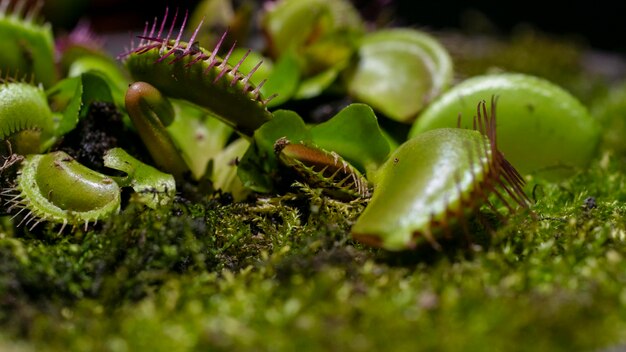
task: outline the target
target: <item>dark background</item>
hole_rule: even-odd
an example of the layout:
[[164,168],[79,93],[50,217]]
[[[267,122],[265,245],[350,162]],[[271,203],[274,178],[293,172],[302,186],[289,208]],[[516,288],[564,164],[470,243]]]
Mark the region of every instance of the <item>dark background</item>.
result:
[[397,13],[410,23],[414,23],[441,28],[449,27],[458,28],[464,25],[467,20],[467,14],[476,11],[481,13],[501,31],[506,34],[521,24],[529,24],[542,31],[559,35],[578,37],[594,47],[600,49],[622,51],[626,51],[626,2],[622,0],[612,1],[599,0],[591,1],[494,1],[490,0],[474,1],[433,0],[426,1],[413,0],[397,1]]
[[[398,25],[410,25],[435,29],[461,28],[465,30],[476,25],[476,21],[491,25],[490,31],[507,36],[519,26],[527,24],[541,31],[562,36],[573,37],[582,41],[597,49],[626,52],[626,2],[622,0],[612,1],[605,0],[585,1],[509,1],[480,0],[476,1],[442,0],[352,0],[362,8],[368,7],[375,12],[376,6],[395,7],[394,18]],[[161,15],[165,6],[193,9],[198,0],[90,0],[45,0],[46,16],[59,22],[64,22],[66,27],[70,27],[76,21],[78,14],[83,13],[90,17],[98,31],[121,31],[140,28],[145,21]],[[64,4],[74,11],[62,10]]]

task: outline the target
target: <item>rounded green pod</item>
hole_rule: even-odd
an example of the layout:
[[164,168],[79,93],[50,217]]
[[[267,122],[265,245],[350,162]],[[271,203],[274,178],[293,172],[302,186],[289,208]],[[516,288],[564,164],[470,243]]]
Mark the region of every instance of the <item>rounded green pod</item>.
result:
[[523,74],[501,74],[476,77],[465,81],[447,92],[425,109],[411,129],[409,136],[411,138],[431,129],[456,126],[459,114],[463,116],[472,116],[475,112],[476,103],[495,94],[499,96],[498,110],[498,134],[500,150],[522,174],[531,174],[551,179],[558,179],[572,174],[576,168],[585,167],[594,155],[599,141],[600,131],[599,125],[579,101],[563,89],[543,79]]
[[59,151],[43,155],[28,155],[25,159],[18,175],[15,187],[1,192],[7,198],[8,211],[19,209],[16,215],[22,213],[26,214],[20,223],[32,224],[31,229],[42,221],[63,224],[62,230],[67,224],[87,226],[92,223],[116,213],[120,207],[120,188],[112,178],[89,169],[76,161],[64,152]]
[[368,104],[393,119],[402,122],[412,122],[420,111],[450,85],[453,73],[452,60],[444,47],[428,34],[412,29],[388,29],[379,31],[366,35],[361,41],[358,48],[358,59],[353,69],[349,71],[347,78],[349,91],[352,96],[359,100]]
[[508,204],[502,196],[502,190],[519,204],[526,205],[527,199],[522,189],[523,180],[497,149],[495,137],[495,116],[493,106],[490,120],[485,117],[487,111],[483,109],[477,120],[477,130],[444,128],[425,132],[403,143],[380,168],[375,179],[375,189],[369,204],[351,229],[354,238],[362,242],[392,250],[412,248],[421,241],[426,240],[435,243],[434,236],[440,229],[448,228],[456,222],[463,222],[466,214],[485,202],[490,194],[496,194]]

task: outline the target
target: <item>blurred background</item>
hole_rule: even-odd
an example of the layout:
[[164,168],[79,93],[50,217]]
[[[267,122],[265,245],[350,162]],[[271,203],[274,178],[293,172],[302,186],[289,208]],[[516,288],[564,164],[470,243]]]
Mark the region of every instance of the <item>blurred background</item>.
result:
[[397,2],[397,13],[410,23],[424,24],[440,28],[452,27],[457,28],[468,28],[483,20],[494,27],[489,29],[498,31],[504,34],[510,33],[520,26],[531,26],[540,31],[557,35],[571,37],[576,40],[580,40],[595,48],[616,51],[626,51],[626,17],[626,2],[598,0],[594,1],[540,1],[536,0],[514,1],[509,2],[490,0],[467,1],[445,0],[426,1],[401,0]]
[[[529,0],[521,2],[508,2],[489,0],[464,1],[460,0],[352,0],[366,15],[377,16],[382,12],[399,25],[412,25],[436,30],[449,29],[460,29],[468,33],[479,32],[495,35],[508,35],[521,27],[529,26],[539,31],[572,39],[597,49],[613,51],[626,52],[626,40],[623,36],[626,32],[626,4],[622,1],[545,1]],[[117,32],[138,29],[146,20],[162,15],[165,6],[193,9],[199,1],[194,0],[44,0],[44,15],[59,28],[72,28],[81,16],[89,17],[95,29],[100,32]]]

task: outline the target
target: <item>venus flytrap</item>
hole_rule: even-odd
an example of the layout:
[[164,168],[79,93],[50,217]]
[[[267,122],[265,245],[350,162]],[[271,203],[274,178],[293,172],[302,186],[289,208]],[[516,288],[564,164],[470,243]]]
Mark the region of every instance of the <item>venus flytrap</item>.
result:
[[348,0],[314,0],[310,1],[290,0],[281,0],[268,6],[262,16],[261,26],[268,42],[268,49],[270,56],[279,62],[288,56],[297,62],[302,79],[293,95],[297,99],[304,99],[317,96],[330,87],[344,69],[350,65],[350,59],[354,51],[354,43],[365,31],[365,25],[358,12]]
[[[57,125],[54,119],[54,115],[50,109],[43,89],[25,82],[17,82],[8,78],[0,86],[0,138],[9,141],[14,145],[13,150],[20,154],[11,155],[9,160],[20,161],[17,177],[12,185],[3,185],[2,196],[4,205],[9,213],[14,213],[13,217],[23,215],[18,225],[24,224],[33,228],[42,221],[62,224],[61,231],[67,224],[87,226],[117,211],[120,205],[119,188],[112,179],[89,169],[78,163],[65,153],[59,152],[44,155],[36,154],[42,152],[49,144],[44,142],[55,138]],[[29,136],[25,141],[24,134]]]
[[[178,31],[166,42],[169,23],[159,36],[160,20],[152,36],[149,26],[143,44],[161,46],[128,55],[160,68],[151,77],[159,95],[140,82],[137,97],[131,89],[129,108],[140,121],[134,130],[156,130],[165,138],[140,140],[133,130],[121,130],[121,115],[110,102],[124,109],[95,72],[93,62],[79,58],[68,72],[75,76],[45,91],[52,110],[51,128],[45,128],[60,144],[37,144],[43,152],[67,147],[68,153],[85,152],[93,146],[74,136],[91,136],[90,128],[107,138],[133,142],[126,151],[112,148],[106,154],[103,168],[94,173],[60,151],[9,158],[1,169],[3,210],[12,213],[0,225],[0,300],[3,309],[1,346],[12,346],[12,337],[36,349],[89,349],[114,338],[135,350],[154,345],[155,349],[220,349],[227,343],[233,350],[298,345],[340,346],[358,334],[360,345],[374,346],[390,343],[389,334],[401,336],[389,349],[418,349],[433,346],[456,348],[459,340],[478,339],[478,345],[520,347],[519,330],[532,330],[532,346],[540,349],[597,350],[621,342],[624,312],[613,303],[623,298],[624,246],[623,170],[615,159],[598,162],[594,169],[534,193],[533,212],[542,213],[541,221],[531,222],[522,177],[507,161],[510,153],[502,150],[511,136],[501,132],[511,111],[509,98],[523,104],[530,95],[510,95],[498,87],[498,106],[481,103],[476,111],[477,101],[491,96],[465,96],[469,112],[449,104],[440,113],[452,122],[449,127],[417,132],[396,148],[384,134],[371,107],[361,104],[350,105],[325,122],[314,125],[288,110],[270,111],[267,121],[257,118],[266,113],[225,94],[217,96],[232,107],[218,114],[230,125],[215,128],[206,116],[219,110],[202,100],[202,109],[187,101],[215,98],[210,89],[195,90],[216,80],[210,68],[203,83],[193,83],[176,64],[205,52],[195,43],[174,45]],[[314,77],[323,79],[307,86],[308,97],[324,94],[314,101],[296,102],[312,78],[298,79],[298,90],[266,103],[299,108],[303,117],[312,106],[345,93],[351,74],[331,68]],[[534,125],[548,126],[560,139],[579,118],[555,106],[561,99],[553,94],[554,102],[532,104],[536,114],[547,107],[551,113],[520,121],[525,136],[521,157],[535,158],[532,144],[546,145]],[[151,160],[141,144],[164,143],[189,168],[173,176]],[[222,81],[232,70],[254,82],[257,59],[245,51],[236,59],[233,51],[228,72],[214,68]],[[396,107],[385,101],[374,108],[406,111],[420,104],[428,111],[437,104],[423,101],[439,93],[401,96]],[[474,220],[497,213],[509,221],[486,240]],[[435,253],[446,237],[460,234],[479,244]],[[306,328],[276,335],[296,313],[306,313]],[[279,90],[272,87],[270,75],[259,92],[264,98]],[[34,117],[13,113],[7,125],[31,121]],[[241,334],[240,325],[220,324],[241,318],[252,333]],[[18,96],[45,103],[40,90]],[[588,146],[571,146],[574,136],[560,145],[587,153]],[[338,334],[328,335],[328,316],[336,322]],[[180,333],[163,337],[163,328],[174,325]],[[45,121],[35,122],[24,133],[44,128]],[[80,326],[92,326],[95,334],[87,338]],[[176,99],[162,88],[167,84],[176,87]],[[231,127],[242,135],[229,145]],[[100,312],[114,309],[115,317],[104,319]],[[465,129],[454,128],[461,111]],[[55,231],[65,231],[64,238],[45,237]],[[346,69],[356,68],[360,58],[354,56]],[[260,112],[246,125],[247,111]],[[230,83],[217,88],[236,94]],[[240,89],[241,98],[250,99],[250,90]],[[18,109],[47,110],[36,104]],[[193,64],[209,68],[209,60],[201,60]],[[331,37],[315,51],[333,45]],[[427,85],[436,70],[426,70]],[[368,89],[355,83],[352,93]],[[373,324],[355,323],[356,315]],[[587,334],[579,334],[580,327],[592,327]],[[420,246],[422,251],[395,253]],[[0,102],[22,103],[14,97]],[[519,94],[527,88],[510,87]],[[274,67],[289,54],[281,54]],[[382,83],[400,84],[396,78]],[[307,39],[318,39],[314,30]],[[451,326],[465,326],[449,333]],[[499,333],[484,334],[485,328]]]
[[169,97],[184,99],[208,110],[244,136],[250,137],[256,129],[271,118],[271,114],[265,107],[273,97],[263,98],[260,92],[263,81],[256,88],[250,80],[256,68],[244,75],[239,72],[239,68],[245,59],[245,55],[234,67],[226,62],[234,49],[233,45],[223,59],[217,55],[225,38],[226,32],[211,52],[200,47],[195,41],[200,26],[197,27],[188,42],[181,41],[187,18],[187,13],[183,18],[177,34],[173,31],[177,24],[178,12],[173,16],[171,24],[167,29],[169,10],[165,14],[159,25],[156,20],[151,27],[147,26],[138,45],[120,56],[134,79],[138,81],[144,81],[152,85]]
[[370,194],[368,183],[358,170],[348,163],[339,155],[333,152],[329,152],[317,147],[300,143],[293,144],[286,138],[282,138],[277,140],[274,146],[275,153],[282,164],[296,171],[299,175],[309,186],[322,189],[327,194],[334,198],[348,200],[358,198],[367,198]]
[[274,57],[278,57],[282,54],[294,49],[305,56],[316,46],[339,35],[351,34],[356,35],[363,33],[365,25],[358,12],[349,1],[341,0],[314,0],[310,1],[292,0],[283,0],[267,6],[262,19],[262,26],[269,42],[270,51]]
[[18,174],[15,186],[2,190],[2,196],[6,198],[7,210],[15,213],[14,217],[24,215],[17,226],[24,225],[32,229],[40,223],[44,221],[63,225],[58,232],[62,232],[66,225],[83,226],[86,230],[90,223],[94,223],[119,211],[121,199],[119,186],[112,178],[89,169],[77,162],[67,154],[61,151],[43,155],[37,154],[26,157]]
[[425,240],[436,248],[440,247],[436,239],[441,232],[459,224],[466,226],[468,214],[475,211],[482,204],[489,203],[489,196],[495,195],[511,209],[506,197],[525,208],[530,203],[523,190],[524,180],[515,169],[504,157],[498,148],[496,136],[496,101],[493,97],[489,111],[484,102],[479,103],[474,123],[474,130],[455,128],[436,129],[418,135],[404,143],[393,152],[377,172],[376,183],[372,199],[351,230],[353,238],[370,245],[378,246],[391,250],[411,249]]
[[[274,113],[274,118],[255,132],[253,142],[241,161],[238,173],[244,184],[256,191],[266,193],[274,192],[281,181],[279,164],[293,169],[299,174],[302,181],[322,187],[328,190],[327,194],[333,194],[342,197],[366,197],[369,193],[369,183],[361,174],[366,171],[368,177],[379,165],[383,163],[389,152],[389,144],[379,128],[376,117],[371,108],[362,104],[351,104],[328,121],[308,128],[301,117],[292,111],[280,110]],[[350,133],[350,138],[345,137]]]
[[366,35],[360,40],[354,65],[347,69],[346,79],[349,94],[358,100],[367,103],[390,118],[405,123],[411,123],[421,110],[451,85],[453,71],[451,58],[444,47],[436,39],[425,33],[412,29],[388,29],[373,32]]
[[[388,157],[390,146],[378,127],[375,116],[370,108],[362,105],[350,106],[326,123],[308,128],[295,112],[279,111],[274,113],[272,118],[252,126],[241,121],[247,107],[221,110],[220,117],[253,142],[239,164],[238,173],[244,185],[258,192],[277,192],[285,176],[280,167],[293,170],[301,181],[323,190],[325,194],[344,200],[369,197],[371,184],[375,185],[374,198],[353,229],[354,237],[361,241],[394,250],[413,247],[421,236],[436,244],[433,233],[452,226],[454,222],[464,222],[468,214],[494,194],[507,204],[504,194],[517,203],[527,206],[527,199],[522,188],[524,181],[497,149],[495,138],[495,101],[489,119],[484,104],[480,105],[475,131],[456,129],[438,131],[419,138],[420,144],[414,141],[406,142]],[[238,80],[236,75],[243,58],[233,68],[219,67],[226,62],[205,56],[199,46],[191,48],[178,37],[175,41],[163,36],[161,28],[155,37],[152,28],[149,34],[142,36],[147,41],[129,54],[131,72],[138,69],[136,59],[151,57],[151,63],[143,62],[144,66],[159,66],[157,70],[145,68],[144,73],[152,70],[150,79],[164,89],[165,94],[188,100],[205,107],[210,103],[210,91],[231,89],[216,84],[226,73],[235,72],[233,86]],[[217,66],[218,76],[211,82],[207,82],[205,102],[200,102],[194,90],[184,91],[176,78],[190,79],[189,70],[199,63],[208,77]],[[450,65],[440,62],[436,65],[433,58],[431,69],[443,78],[449,77]],[[422,43],[421,53],[425,57],[437,56],[441,51]],[[440,91],[445,85],[445,78],[433,83],[434,91]],[[353,166],[345,158],[366,171],[369,181]],[[401,32],[400,37],[407,41],[417,40],[409,34]],[[176,67],[177,63],[195,57],[186,67]],[[160,143],[159,139],[147,138],[146,143]],[[244,89],[236,93],[246,98],[248,91]],[[394,167],[401,159],[403,168]],[[152,95],[139,92],[140,97]],[[419,155],[430,155],[421,160]],[[159,95],[157,101],[166,99]],[[165,84],[166,78],[173,82]],[[178,152],[172,147],[172,154]]]
[[577,169],[586,167],[594,156],[599,142],[600,126],[579,101],[563,89],[541,78],[522,74],[499,74],[493,75],[479,76],[469,79],[449,90],[425,109],[414,124],[409,134],[410,138],[432,129],[456,126],[458,113],[467,116],[473,113],[475,101],[485,99],[495,94],[499,95],[498,114],[498,135],[500,148],[507,158],[524,174],[529,174],[553,180],[562,179],[573,174]]
[[[298,96],[296,85],[302,86],[299,74],[306,74],[291,55],[298,46],[307,51],[306,43],[285,44],[279,59],[255,86],[253,76],[260,68],[261,54],[247,50],[237,52],[232,45],[223,58],[218,55],[226,35],[222,36],[213,50],[205,50],[196,41],[202,22],[197,26],[187,42],[182,40],[188,17],[175,14],[171,20],[167,10],[164,18],[146,26],[138,44],[121,55],[135,82],[125,92],[125,109],[158,168],[182,182],[189,171],[195,181],[212,177],[214,189],[237,192],[237,199],[245,198],[251,191],[272,194],[306,188],[318,188],[320,193],[343,201],[366,200],[374,193],[370,203],[351,231],[357,240],[394,250],[414,247],[422,237],[436,245],[436,234],[456,223],[460,224],[492,195],[499,198],[511,209],[510,201],[527,207],[528,201],[522,189],[524,181],[499,150],[496,141],[495,100],[489,114],[484,103],[479,105],[474,130],[440,129],[431,133],[417,134],[390,154],[394,148],[380,128],[374,110],[365,104],[352,104],[324,123],[308,126],[295,112],[284,110],[269,112],[268,107],[275,91],[285,95],[277,104]],[[434,39],[413,30],[388,30],[364,36],[353,62],[355,66],[344,72],[350,90],[357,98],[368,101],[385,114],[403,121],[409,121],[434,97],[446,89],[451,77],[452,67],[447,53]],[[131,186],[136,193],[132,198],[154,208],[170,202],[175,191],[174,178],[140,163],[122,150],[113,149],[105,157],[105,165],[126,173],[127,177],[114,177],[121,187]],[[53,130],[66,133],[82,115],[80,104],[66,96],[76,88],[88,96],[92,93],[85,80],[92,76],[91,68],[87,63],[74,81],[61,83],[62,89],[51,90],[66,97],[58,100],[64,114]],[[371,80],[387,84],[397,83],[400,92],[394,100],[377,93]],[[244,138],[222,152],[232,128]],[[397,68],[393,76],[406,78],[385,83],[378,73]],[[216,117],[229,127],[217,127],[205,120],[206,116]],[[63,223],[74,223],[70,217],[64,220],[42,215],[40,219]],[[331,32],[317,45],[333,43]],[[415,89],[406,89],[413,81],[420,87],[414,98]],[[10,204],[25,204],[16,194]],[[474,105],[479,96],[466,98]],[[271,89],[263,91],[266,78]],[[98,219],[88,218],[86,224]]]
[[[59,151],[47,154],[38,154],[51,146],[49,141],[61,136],[60,130],[69,131],[74,125],[64,126],[63,123],[78,118],[80,107],[81,94],[63,107],[70,118],[66,121],[52,112],[49,106],[43,89],[28,83],[6,78],[0,85],[0,139],[9,141],[13,152],[19,153],[11,156],[2,167],[3,171],[16,162],[20,163],[14,184],[4,185],[2,192],[3,204],[8,212],[19,218],[18,226],[24,224],[32,229],[42,222],[49,222],[53,224],[62,224],[60,232],[68,225],[86,227],[117,212],[120,207],[120,192],[119,187],[112,178],[83,166],[65,153]],[[173,181],[155,184],[157,171],[148,172],[147,166],[139,167],[138,162],[130,163],[131,158],[127,156],[123,165],[133,166],[134,177],[131,184],[137,191],[144,191],[149,188],[168,194],[170,201],[175,187]],[[118,166],[113,161],[122,159],[118,150],[116,159],[109,160],[110,166]],[[168,198],[161,198],[156,204],[162,205],[168,202]],[[151,205],[156,203],[146,198],[139,201]],[[75,89],[70,85],[70,92]],[[162,184],[166,185],[164,190]]]
[[448,88],[452,80],[452,61],[446,49],[434,38],[424,32],[412,29],[385,29],[366,32],[364,22],[350,3],[346,1],[315,0],[311,1],[291,0],[281,0],[268,5],[262,17],[261,25],[268,41],[267,50],[272,58],[280,61],[290,57],[298,64],[300,79],[296,80],[297,88],[296,92],[288,92],[288,96],[296,100],[313,98],[330,91],[346,93],[356,100],[370,105],[390,118],[405,123],[410,123],[427,104]]
[[12,141],[14,151],[20,154],[35,153],[42,151],[43,145],[53,138],[54,132],[54,125],[53,114],[48,105],[45,93],[42,88],[29,83],[8,78],[0,81],[0,139]]
[[34,82],[43,84],[44,87],[50,87],[57,79],[57,74],[54,64],[54,46],[51,26],[47,24],[41,24],[38,18],[41,3],[26,10],[28,3],[24,0],[1,0],[0,5],[0,38],[2,38],[2,50],[0,50],[0,72],[9,73],[16,75],[33,75]]

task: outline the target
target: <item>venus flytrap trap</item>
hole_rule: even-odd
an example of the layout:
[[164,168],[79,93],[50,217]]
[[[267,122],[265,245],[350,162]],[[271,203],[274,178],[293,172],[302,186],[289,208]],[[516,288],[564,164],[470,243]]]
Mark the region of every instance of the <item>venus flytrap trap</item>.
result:
[[[156,20],[151,27],[146,27],[138,45],[120,56],[134,79],[138,81],[144,81],[154,86],[167,96],[187,100],[210,111],[244,136],[250,137],[256,129],[272,117],[266,106],[273,97],[263,98],[260,92],[263,81],[256,88],[249,79],[257,69],[253,69],[245,75],[239,73],[238,69],[245,59],[245,55],[235,66],[228,65],[228,58],[234,49],[233,45],[223,59],[217,55],[225,38],[226,32],[211,52],[207,51],[196,44],[195,39],[200,26],[194,31],[188,43],[181,40],[187,19],[187,12],[181,23],[177,24],[178,12],[174,14],[171,24],[167,29],[169,10],[165,14],[159,25]],[[176,25],[181,25],[177,35],[174,30]]]
[[[365,24],[357,11],[349,1],[317,0],[310,1],[290,0],[283,0],[267,5],[262,20],[262,26],[268,39],[269,52],[275,57],[294,49],[306,57],[314,57],[307,52],[314,51],[315,46],[322,44],[326,41],[336,42],[337,37],[348,35],[358,35],[363,33],[365,29]],[[311,66],[316,64],[312,61]]]
[[86,232],[89,224],[106,218],[119,211],[121,199],[119,186],[112,178],[89,169],[77,162],[64,152],[55,152],[43,155],[35,154],[26,157],[20,170],[14,187],[3,190],[2,194],[7,200],[9,212],[15,211],[14,217],[22,213],[23,217],[17,226],[24,225],[32,229],[40,223],[44,221],[63,225],[58,232],[62,232],[66,225],[79,226],[84,226]]
[[136,192],[131,195],[131,200],[154,209],[172,203],[176,188],[173,176],[166,174],[140,162],[120,148],[113,148],[104,155],[104,166],[123,172],[126,176],[108,176],[90,169],[79,163],[65,152],[59,151],[43,154],[31,154],[24,157],[18,170],[14,185],[4,188],[1,193],[6,211],[19,220],[17,227],[23,225],[31,230],[41,223],[61,224],[59,234],[69,225],[73,227],[82,226],[86,232],[90,225],[109,218],[120,210],[121,202],[121,187],[130,187]]
[[51,26],[47,24],[41,24],[39,18],[39,10],[42,3],[27,9],[27,0],[1,0],[0,5],[0,38],[2,38],[2,50],[0,50],[0,72],[24,75],[32,75],[34,82],[43,84],[44,87],[50,87],[57,79],[57,74],[54,64],[54,46]]
[[334,1],[318,0],[312,1],[284,0],[269,4],[263,14],[261,26],[268,42],[268,50],[271,56],[278,61],[290,58],[298,64],[297,74],[302,77],[295,79],[296,91],[280,92],[296,100],[310,99],[329,92],[342,92],[361,102],[366,103],[389,118],[409,124],[427,104],[448,88],[452,79],[452,61],[446,49],[435,39],[424,32],[412,29],[385,29],[366,32],[366,26],[354,7],[347,1]]
[[291,92],[296,99],[302,99],[311,98],[319,95],[332,85],[344,69],[349,66],[354,49],[354,43],[365,31],[365,25],[358,12],[350,2],[345,0],[315,0],[311,1],[285,0],[266,5],[266,10],[262,16],[261,25],[268,42],[268,51],[271,57],[280,63],[286,57],[298,64],[298,72],[302,77],[302,81],[298,83],[297,90]]
[[388,29],[374,32],[363,37],[358,45],[358,51],[354,66],[347,70],[347,84],[350,95],[370,105],[387,116],[398,121],[408,123],[412,122],[420,111],[431,101],[442,93],[451,84],[453,72],[451,59],[445,48],[432,37],[422,32],[411,29]]
[[[38,154],[49,148],[50,142],[59,136],[59,130],[62,126],[63,118],[58,121],[48,105],[43,89],[27,83],[6,79],[0,86],[0,138],[9,142],[15,152],[20,153],[19,157],[8,159],[19,161],[17,168],[17,176],[14,181],[4,180],[10,184],[3,185],[2,196],[6,211],[18,220],[17,226],[24,225],[32,229],[42,222],[61,224],[60,233],[67,225],[87,227],[91,224],[115,214],[120,208],[120,189],[112,178],[83,166],[67,154],[60,151],[44,154]],[[143,187],[160,188],[144,176],[140,182]],[[78,115],[80,104],[68,108],[71,115]],[[26,145],[23,138],[24,132],[39,138],[28,138]],[[141,171],[136,174],[147,174],[146,168],[134,167]],[[4,172],[11,165],[5,164],[1,170]],[[124,163],[130,163],[128,157]],[[169,189],[175,189],[172,183]]]
[[13,151],[20,154],[35,153],[41,152],[44,144],[48,144],[54,135],[54,125],[53,114],[48,105],[45,93],[42,88],[23,81],[17,81],[11,78],[7,78],[0,81],[0,139],[9,140],[13,145]]
[[372,199],[351,230],[353,237],[362,242],[392,250],[409,249],[426,240],[438,249],[437,237],[443,232],[458,224],[466,227],[468,213],[475,212],[480,205],[489,202],[488,196],[494,194],[512,210],[505,196],[525,208],[530,202],[523,190],[524,180],[498,149],[496,134],[496,101],[493,97],[488,111],[485,102],[479,103],[472,130],[456,128],[435,129],[418,135],[404,143],[392,153],[376,174],[376,184]]
[[329,195],[334,198],[350,200],[351,199],[368,197],[370,193],[368,183],[358,170],[352,166],[336,153],[327,151],[313,146],[300,143],[293,144],[285,137],[279,139],[275,142],[274,149],[279,161],[284,165],[296,171],[299,175],[309,186],[322,189]]

